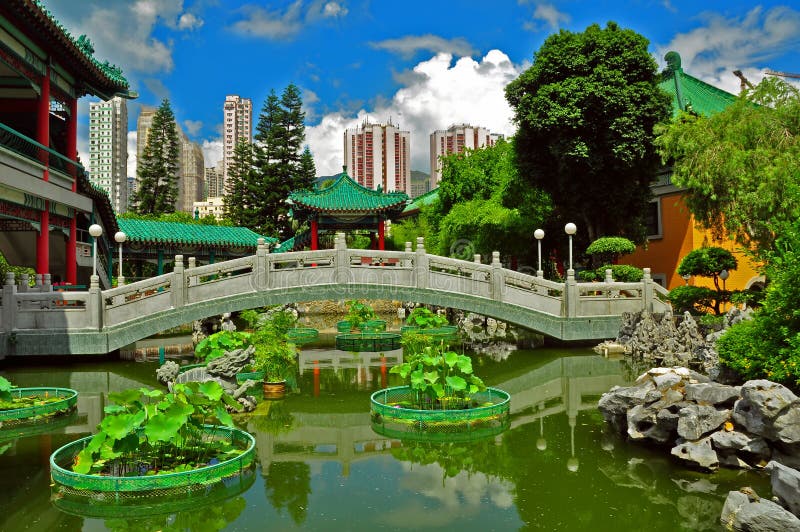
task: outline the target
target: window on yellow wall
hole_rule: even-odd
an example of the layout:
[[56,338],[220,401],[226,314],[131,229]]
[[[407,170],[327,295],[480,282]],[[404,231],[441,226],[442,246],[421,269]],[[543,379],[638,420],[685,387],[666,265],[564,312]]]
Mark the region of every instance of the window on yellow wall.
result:
[[658,239],[663,238],[663,231],[661,218],[660,199],[655,199],[649,203],[645,221],[647,228],[648,239]]

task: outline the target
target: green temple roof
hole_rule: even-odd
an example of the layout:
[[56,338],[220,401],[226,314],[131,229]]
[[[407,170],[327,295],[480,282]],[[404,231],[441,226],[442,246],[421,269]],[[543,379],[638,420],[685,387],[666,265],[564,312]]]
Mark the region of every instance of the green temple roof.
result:
[[418,213],[421,208],[432,204],[438,200],[439,194],[439,187],[437,187],[413,199],[413,201],[406,206],[402,213],[401,217],[412,215]]
[[316,189],[309,191],[295,191],[290,194],[289,199],[294,206],[293,210],[306,210],[328,212],[353,213],[363,212],[400,211],[404,208],[409,199],[405,192],[393,192],[385,193],[379,190],[373,190],[360,185],[343,171],[336,179],[333,184],[323,189]]
[[680,55],[676,52],[670,51],[665,56],[668,66],[662,74],[662,80],[659,84],[660,88],[672,96],[673,116],[677,116],[681,111],[688,111],[707,116],[717,113],[725,109],[736,100],[737,96],[717,88],[683,72]]
[[159,244],[200,245],[221,247],[230,246],[247,247],[256,248],[258,238],[264,238],[267,243],[276,243],[277,239],[269,237],[264,237],[247,228],[166,222],[121,218],[117,218],[119,229],[127,234],[127,242],[137,242]]

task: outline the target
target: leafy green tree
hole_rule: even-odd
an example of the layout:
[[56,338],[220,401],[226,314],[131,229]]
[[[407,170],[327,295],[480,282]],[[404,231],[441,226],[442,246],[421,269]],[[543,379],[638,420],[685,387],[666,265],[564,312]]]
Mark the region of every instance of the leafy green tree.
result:
[[601,237],[591,243],[586,250],[586,254],[591,256],[595,259],[602,263],[613,263],[617,261],[621,255],[629,254],[635,252],[635,244],[629,239],[622,237]]
[[564,30],[550,36],[535,54],[533,64],[506,88],[506,97],[513,108],[519,129],[515,139],[515,149],[520,176],[525,185],[548,193],[554,199],[555,215],[551,228],[560,232],[566,222],[578,222],[578,244],[591,241],[601,235],[618,234],[640,242],[647,232],[644,222],[650,196],[650,187],[660,163],[654,147],[654,126],[670,117],[670,99],[657,85],[659,78],[655,61],[648,51],[648,41],[634,31],[621,28],[611,21],[605,28],[593,24],[580,34]]
[[776,78],[766,77],[755,89],[746,93],[726,109],[709,117],[686,115],[664,127],[657,141],[658,148],[665,161],[671,162],[673,170],[672,181],[678,186],[687,188],[686,203],[697,221],[718,237],[732,236],[759,256],[774,249],[776,225],[798,219],[800,214],[800,95],[798,89]]
[[138,188],[133,198],[133,211],[140,214],[161,214],[175,211],[175,205],[178,199],[178,179],[180,148],[175,118],[168,99],[164,99],[154,115],[141,158],[137,163]]
[[439,198],[433,207],[427,221],[431,223],[437,236],[437,245],[425,244],[428,249],[438,249],[439,253],[469,260],[475,252],[490,257],[493,250],[520,258],[529,257],[531,252],[531,236],[536,227],[540,226],[552,210],[550,198],[539,190],[523,187],[515,166],[513,148],[509,142],[500,141],[494,146],[449,155],[443,158],[442,179],[439,189]]
[[738,267],[738,262],[731,252],[723,248],[713,246],[695,249],[688,253],[681,261],[677,269],[678,275],[691,275],[712,278],[716,291],[716,298],[711,306],[716,314],[720,315],[720,303],[729,300],[729,294],[724,292],[719,282],[721,271],[731,272]]

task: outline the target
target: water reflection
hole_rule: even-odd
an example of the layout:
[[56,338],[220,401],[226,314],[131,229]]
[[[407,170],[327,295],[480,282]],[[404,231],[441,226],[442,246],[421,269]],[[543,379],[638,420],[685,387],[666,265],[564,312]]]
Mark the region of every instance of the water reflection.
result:
[[154,377],[155,365],[115,361],[65,367],[13,368],[3,375],[22,386],[38,385],[68,387],[80,391],[77,414],[65,424],[51,426],[46,433],[11,438],[6,452],[0,456],[0,530],[17,530],[23,526],[44,530],[113,529],[200,529],[261,530],[267,525],[279,529],[345,529],[364,528],[468,530],[535,528],[549,530],[634,530],[715,529],[726,491],[750,484],[759,492],[769,483],[752,473],[727,471],[706,475],[680,469],[659,453],[622,443],[607,432],[595,404],[600,394],[627,380],[621,363],[594,356],[568,356],[554,351],[516,352],[500,363],[477,355],[472,362],[486,383],[511,393],[510,428],[501,434],[490,434],[478,441],[431,442],[374,433],[369,416],[369,394],[378,388],[399,384],[388,371],[400,358],[387,354],[354,359],[349,353],[325,359],[323,350],[304,350],[302,372],[298,374],[298,391],[281,400],[263,402],[255,413],[240,419],[242,426],[255,435],[260,465],[243,491],[212,505],[210,495],[198,509],[168,509],[151,517],[104,516],[65,508],[63,499],[50,502],[48,456],[57,447],[92,431],[100,421],[108,392],[134,387],[158,385]]

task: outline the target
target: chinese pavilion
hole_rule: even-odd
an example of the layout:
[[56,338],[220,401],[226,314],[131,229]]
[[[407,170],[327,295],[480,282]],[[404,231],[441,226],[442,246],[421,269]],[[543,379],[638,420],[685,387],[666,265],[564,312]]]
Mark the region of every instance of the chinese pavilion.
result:
[[[384,250],[385,222],[396,219],[407,205],[409,198],[404,192],[392,192],[386,193],[364,187],[348,176],[345,169],[330,186],[322,189],[317,188],[309,191],[295,191],[290,194],[288,201],[292,206],[292,217],[299,221],[308,221],[310,226],[310,250],[319,249],[319,237],[322,232],[350,231],[362,229],[374,230],[376,237],[372,240],[376,249]],[[306,240],[297,234],[293,239],[282,244],[277,251],[287,251],[300,248]]]

